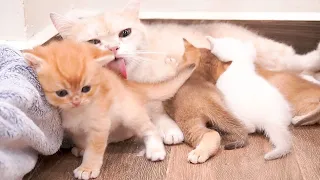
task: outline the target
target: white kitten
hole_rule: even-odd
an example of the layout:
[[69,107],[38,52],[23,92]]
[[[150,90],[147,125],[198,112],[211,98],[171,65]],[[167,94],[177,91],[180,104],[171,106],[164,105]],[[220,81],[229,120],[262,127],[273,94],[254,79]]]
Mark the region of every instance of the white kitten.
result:
[[262,129],[276,148],[266,154],[264,158],[268,160],[279,158],[290,152],[291,144],[291,135],[288,128],[292,118],[289,104],[278,90],[255,72],[255,67],[254,62],[256,55],[256,51],[252,43],[248,42],[244,42],[231,38],[219,38],[215,39],[211,37],[207,37],[211,44],[211,52],[217,56],[222,62],[232,62],[225,72],[221,75],[217,81],[217,88],[222,91],[227,106],[232,113],[245,124],[251,134]]

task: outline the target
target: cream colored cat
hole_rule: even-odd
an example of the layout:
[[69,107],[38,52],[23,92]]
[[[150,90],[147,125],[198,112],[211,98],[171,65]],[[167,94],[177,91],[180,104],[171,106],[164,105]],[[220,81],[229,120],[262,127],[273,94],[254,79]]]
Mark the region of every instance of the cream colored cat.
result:
[[[215,23],[195,25],[184,25],[160,23],[145,24],[141,23],[138,16],[140,4],[140,0],[131,0],[123,10],[119,12],[105,12],[99,15],[91,17],[85,17],[80,19],[76,18],[65,17],[54,13],[51,14],[52,21],[58,31],[63,38],[84,41],[88,41],[102,48],[108,48],[116,52],[119,59],[124,59],[128,75],[128,79],[140,82],[155,82],[163,80],[176,75],[176,70],[163,65],[163,58],[171,57],[181,61],[184,50],[184,46],[181,40],[184,37],[197,47],[210,48],[209,44],[204,35],[209,35],[213,37],[230,37],[253,42],[257,51],[257,62],[264,68],[275,70],[286,70],[314,72],[320,70],[320,46],[315,50],[303,55],[296,54],[293,48],[289,46],[258,35],[242,27],[225,23]],[[166,115],[160,102],[155,102],[148,105],[149,110],[149,114],[156,126],[160,129],[165,143],[170,144],[179,143],[184,139],[181,131],[171,118]],[[123,68],[122,61],[118,61],[119,69]]]

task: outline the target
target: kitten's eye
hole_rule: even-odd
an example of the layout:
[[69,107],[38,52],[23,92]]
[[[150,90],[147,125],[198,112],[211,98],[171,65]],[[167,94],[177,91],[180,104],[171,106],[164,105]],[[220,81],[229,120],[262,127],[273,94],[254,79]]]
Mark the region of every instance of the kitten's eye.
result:
[[121,38],[124,38],[130,35],[132,30],[130,29],[132,28],[128,28],[123,30],[119,33],[119,37]]
[[81,90],[81,92],[86,93],[90,91],[91,90],[91,86],[84,86]]
[[68,91],[66,90],[58,90],[60,91],[56,91],[57,96],[62,97],[66,97],[64,96],[68,95]]
[[102,42],[98,39],[93,39],[86,41],[92,44],[98,44]]

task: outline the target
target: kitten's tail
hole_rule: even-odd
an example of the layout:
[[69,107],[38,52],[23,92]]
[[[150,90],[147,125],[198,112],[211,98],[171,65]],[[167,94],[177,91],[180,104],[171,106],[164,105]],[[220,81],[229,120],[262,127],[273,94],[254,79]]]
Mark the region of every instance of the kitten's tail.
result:
[[188,64],[182,67],[178,74],[178,75],[173,78],[163,82],[155,83],[149,83],[151,84],[145,83],[135,83],[134,88],[138,90],[139,94],[143,96],[148,101],[164,101],[174,96],[179,89],[184,83],[191,75],[194,70],[195,70],[196,66],[193,62],[192,64]]
[[308,125],[315,124],[320,121],[320,106],[317,107],[317,108],[305,115],[297,116],[295,116],[292,120],[292,124],[295,126]]

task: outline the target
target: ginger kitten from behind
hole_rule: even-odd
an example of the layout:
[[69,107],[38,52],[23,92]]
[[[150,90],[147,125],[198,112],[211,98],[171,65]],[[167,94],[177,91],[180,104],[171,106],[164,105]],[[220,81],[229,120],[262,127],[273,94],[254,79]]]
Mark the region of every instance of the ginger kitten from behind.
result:
[[143,139],[146,147],[146,157],[152,161],[163,160],[166,154],[161,137],[157,129],[150,120],[144,105],[149,101],[165,100],[173,96],[175,93],[190,76],[195,66],[193,62],[188,62],[179,64],[174,61],[169,61],[165,64],[181,69],[176,77],[167,81],[152,84],[131,82],[123,79],[114,72],[103,67],[114,61],[114,54],[110,51],[103,51],[91,44],[87,43],[78,43],[74,41],[66,40],[59,42],[53,42],[46,46],[39,46],[24,52],[24,56],[29,64],[36,72],[47,99],[52,105],[61,109],[62,121],[62,125],[69,134],[76,145],[72,150],[73,154],[77,156],[84,156],[80,166],[74,170],[74,176],[79,179],[83,179],[96,178],[100,173],[100,169],[103,163],[103,156],[108,142],[109,134],[114,131],[119,130],[118,126],[124,126],[134,134]]
[[184,133],[185,141],[194,148],[188,155],[188,160],[192,163],[202,163],[212,156],[216,154],[222,144],[225,149],[233,149],[245,146],[247,139],[248,133],[240,121],[230,114],[226,109],[219,90],[215,87],[216,79],[215,81],[216,65],[211,59],[212,53],[206,49],[198,49],[189,43],[184,54],[183,59],[196,59],[198,64],[196,69],[191,76],[179,90],[173,98],[164,102],[164,107],[169,116],[174,119]]

